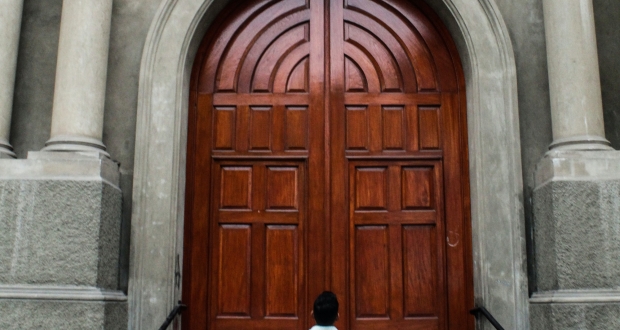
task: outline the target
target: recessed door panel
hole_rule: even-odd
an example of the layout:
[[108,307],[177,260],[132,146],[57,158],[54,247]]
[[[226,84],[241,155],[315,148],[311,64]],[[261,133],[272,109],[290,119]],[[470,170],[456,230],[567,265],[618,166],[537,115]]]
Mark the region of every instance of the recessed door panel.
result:
[[267,210],[281,210],[298,211],[298,205],[300,198],[300,193],[298,187],[299,168],[295,167],[287,167],[271,166],[267,168],[267,188],[266,192],[267,200]]
[[252,207],[252,184],[253,168],[249,166],[227,166],[221,168],[221,188],[219,192],[220,194],[220,208],[225,209],[243,209],[250,210]]
[[437,269],[436,228],[433,226],[416,226],[406,225],[402,227],[403,245],[404,311],[404,317],[409,318],[439,315],[438,302],[438,278]]
[[295,318],[299,316],[298,310],[299,294],[298,286],[299,282],[299,234],[296,226],[292,225],[268,225],[266,232],[266,246],[265,250],[266,254],[265,267],[266,275],[266,302],[265,315],[268,317],[286,317]]
[[356,318],[389,318],[388,312],[389,310],[390,292],[388,238],[388,228],[385,226],[357,226],[354,230],[354,252],[353,266],[352,293],[354,296]]
[[217,315],[220,317],[250,317],[250,312],[251,301],[250,288],[251,262],[251,230],[249,225],[228,225],[224,224],[219,227],[219,250],[218,281],[220,285],[218,288],[218,310]]

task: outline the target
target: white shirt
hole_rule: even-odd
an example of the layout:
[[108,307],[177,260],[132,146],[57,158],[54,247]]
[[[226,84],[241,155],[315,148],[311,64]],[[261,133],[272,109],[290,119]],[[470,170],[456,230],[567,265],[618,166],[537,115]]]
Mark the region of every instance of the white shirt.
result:
[[325,326],[315,325],[309,330],[337,330],[337,328],[333,326]]

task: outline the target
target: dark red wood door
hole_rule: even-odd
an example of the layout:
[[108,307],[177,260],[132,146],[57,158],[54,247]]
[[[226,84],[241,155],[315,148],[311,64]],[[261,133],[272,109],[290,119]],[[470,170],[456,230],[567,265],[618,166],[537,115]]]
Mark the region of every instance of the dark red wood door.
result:
[[466,311],[473,304],[468,206],[467,160],[463,76],[455,47],[444,27],[423,2],[400,0],[265,0],[236,2],[223,11],[205,37],[195,61],[190,91],[183,298],[190,307],[182,322],[186,329],[307,329],[313,324],[309,313],[313,300],[322,290],[333,290],[341,302],[339,329],[466,329],[474,326]]

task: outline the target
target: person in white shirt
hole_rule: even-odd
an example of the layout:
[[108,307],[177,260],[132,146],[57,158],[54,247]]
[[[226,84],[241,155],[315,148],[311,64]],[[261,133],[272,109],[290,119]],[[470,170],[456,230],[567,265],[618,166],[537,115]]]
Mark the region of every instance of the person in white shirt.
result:
[[339,317],[339,311],[338,313],[339,304],[337,298],[335,294],[329,291],[324,291],[315,300],[312,313],[311,313],[317,324],[309,330],[337,330],[334,324]]

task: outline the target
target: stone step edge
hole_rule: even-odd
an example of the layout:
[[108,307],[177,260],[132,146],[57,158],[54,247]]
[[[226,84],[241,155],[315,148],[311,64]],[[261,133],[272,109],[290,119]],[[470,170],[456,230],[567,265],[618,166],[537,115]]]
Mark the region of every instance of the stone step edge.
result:
[[565,303],[620,303],[620,289],[584,289],[582,290],[563,290],[539,292],[533,294],[529,300],[531,304]]
[[103,301],[126,302],[128,297],[122,291],[112,290],[107,290],[94,287],[66,286],[30,285],[4,285],[0,284],[0,300],[16,299],[27,300],[63,300],[86,301]]

